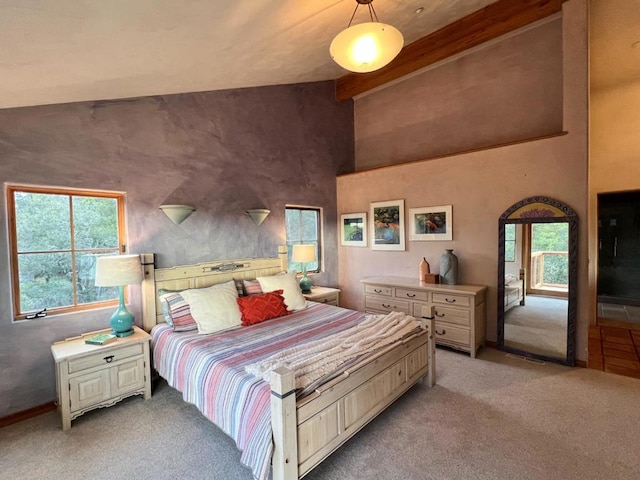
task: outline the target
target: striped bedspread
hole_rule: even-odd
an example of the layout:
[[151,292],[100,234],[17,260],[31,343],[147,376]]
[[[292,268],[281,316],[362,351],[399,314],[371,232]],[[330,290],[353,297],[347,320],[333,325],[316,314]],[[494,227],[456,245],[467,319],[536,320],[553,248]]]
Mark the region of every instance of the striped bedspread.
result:
[[184,401],[195,405],[201,412],[234,440],[241,451],[241,462],[252,470],[254,477],[262,480],[269,476],[270,462],[273,448],[272,439],[270,402],[270,388],[267,382],[245,372],[246,366],[263,360],[277,352],[298,344],[318,340],[354,326],[366,318],[363,313],[311,302],[309,308],[284,317],[266,321],[252,326],[239,328],[212,335],[198,335],[195,331],[185,332],[175,332],[166,324],[157,325],[152,332],[154,367],[169,385],[182,392]]

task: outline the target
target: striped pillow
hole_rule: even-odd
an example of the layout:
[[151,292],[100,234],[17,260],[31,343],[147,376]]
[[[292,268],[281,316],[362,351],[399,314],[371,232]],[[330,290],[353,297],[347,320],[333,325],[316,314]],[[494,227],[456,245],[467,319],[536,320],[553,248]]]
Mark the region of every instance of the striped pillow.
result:
[[243,281],[239,279],[234,279],[235,287],[237,291],[238,296],[240,297],[245,295]]
[[189,305],[179,292],[163,290],[158,291],[164,316],[167,323],[173,327],[174,331],[188,331],[197,329],[197,324],[191,313]]
[[260,283],[256,280],[243,280],[244,294],[245,296],[251,295],[255,295],[263,293]]

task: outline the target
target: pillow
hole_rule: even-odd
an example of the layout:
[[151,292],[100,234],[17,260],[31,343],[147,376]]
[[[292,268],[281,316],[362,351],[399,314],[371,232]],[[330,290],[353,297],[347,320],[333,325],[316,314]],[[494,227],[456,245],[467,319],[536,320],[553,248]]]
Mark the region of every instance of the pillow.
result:
[[272,292],[243,297],[236,299],[242,315],[242,325],[246,326],[262,322],[263,321],[283,316],[289,314],[282,296],[283,290],[276,290]]
[[283,294],[285,302],[289,311],[305,309],[307,304],[304,295],[303,297],[294,269],[294,271],[288,273],[265,277],[257,277],[263,292],[271,292],[277,290],[283,290]]
[[241,314],[236,300],[238,296],[234,280],[230,281],[205,288],[184,290],[181,294],[184,299],[189,305],[191,313],[197,324],[198,332],[201,334],[212,333],[241,325]]
[[243,281],[239,279],[234,279],[235,287],[237,291],[237,295],[239,296],[243,296],[245,295]]
[[251,295],[262,294],[263,292],[259,282],[256,280],[243,280],[244,295]]
[[174,331],[188,331],[197,329],[197,324],[191,313],[190,307],[179,292],[160,289],[158,292],[161,305],[166,322],[173,327]]

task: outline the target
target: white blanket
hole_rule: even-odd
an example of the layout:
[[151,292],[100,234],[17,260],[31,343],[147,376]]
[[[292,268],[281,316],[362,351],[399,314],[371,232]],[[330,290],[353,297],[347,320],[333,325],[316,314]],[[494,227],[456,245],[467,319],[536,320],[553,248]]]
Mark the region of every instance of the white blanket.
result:
[[401,312],[393,312],[386,315],[367,315],[364,321],[358,325],[320,340],[299,345],[279,352],[259,362],[246,366],[246,371],[268,382],[271,371],[281,366],[291,369],[295,374],[296,388],[303,388],[324,375],[332,372],[343,363],[359,356],[373,352],[385,346],[400,340],[422,326],[422,322]]

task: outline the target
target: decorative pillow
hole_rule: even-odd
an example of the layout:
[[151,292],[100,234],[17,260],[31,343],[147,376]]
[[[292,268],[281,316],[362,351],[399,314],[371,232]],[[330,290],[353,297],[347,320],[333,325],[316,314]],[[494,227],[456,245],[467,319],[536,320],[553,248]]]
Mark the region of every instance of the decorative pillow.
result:
[[166,322],[173,327],[174,331],[187,331],[197,329],[197,324],[191,313],[190,307],[179,291],[158,290],[160,302]]
[[243,280],[244,295],[251,295],[262,294],[263,292],[259,282],[256,280]]
[[234,279],[235,287],[237,291],[238,296],[242,296],[246,295],[244,291],[244,288],[243,281],[239,279]]
[[289,311],[300,310],[306,308],[307,304],[305,298],[302,294],[296,275],[296,270],[288,273],[265,277],[257,277],[263,292],[271,292],[277,290],[283,290],[283,294],[285,302]]
[[246,326],[262,322],[263,321],[283,316],[289,314],[286,307],[282,294],[283,290],[276,290],[272,292],[249,296],[238,298],[237,300],[242,316],[242,325]]
[[241,325],[241,315],[237,301],[238,296],[234,281],[231,280],[224,283],[205,288],[184,290],[181,294],[184,299],[190,306],[191,314],[197,323],[198,333],[203,334],[216,332]]

